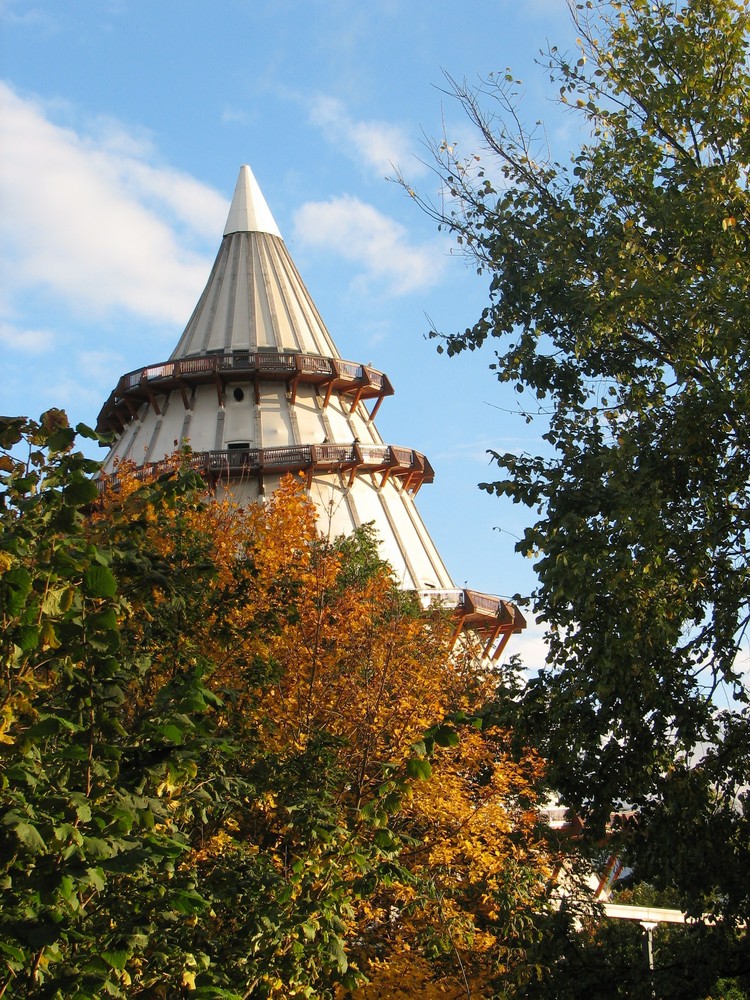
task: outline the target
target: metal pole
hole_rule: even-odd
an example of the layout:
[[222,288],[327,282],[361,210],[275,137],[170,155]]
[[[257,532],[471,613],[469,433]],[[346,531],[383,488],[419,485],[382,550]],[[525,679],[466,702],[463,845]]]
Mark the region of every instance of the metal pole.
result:
[[659,925],[655,922],[640,921],[644,933],[642,940],[643,955],[649,972],[649,977],[652,997],[656,997],[654,978],[653,934],[653,930]]

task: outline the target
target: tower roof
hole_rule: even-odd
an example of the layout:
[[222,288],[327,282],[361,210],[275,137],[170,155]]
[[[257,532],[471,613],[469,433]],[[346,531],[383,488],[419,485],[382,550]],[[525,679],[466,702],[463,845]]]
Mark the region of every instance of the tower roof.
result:
[[249,166],[243,165],[240,170],[221,245],[205,289],[170,359],[174,360],[206,354],[255,351],[286,352],[338,357],[338,351],[289,253],[258,184]]
[[281,237],[279,230],[250,167],[244,164],[240,170],[224,232],[224,236],[237,232],[263,232],[274,236]]

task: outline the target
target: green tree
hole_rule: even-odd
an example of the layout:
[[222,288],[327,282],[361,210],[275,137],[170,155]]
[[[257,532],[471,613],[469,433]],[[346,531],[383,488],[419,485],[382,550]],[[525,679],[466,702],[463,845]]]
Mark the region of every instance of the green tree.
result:
[[750,354],[748,350],[750,106],[746,0],[609,0],[569,5],[578,37],[575,55],[549,49],[547,61],[558,95],[585,137],[568,164],[554,161],[535,132],[520,125],[512,74],[495,75],[475,89],[454,84],[453,91],[478,129],[485,154],[462,159],[447,141],[434,149],[452,201],[447,210],[414,198],[456,236],[474,263],[490,276],[489,303],[473,327],[440,340],[449,355],[493,344],[497,379],[515,386],[528,419],[543,410],[543,454],[495,454],[502,476],[481,487],[537,511],[517,549],[534,558],[539,582],[533,600],[550,648],[547,664],[522,697],[524,719],[550,763],[550,780],[598,834],[613,807],[636,806],[639,817],[624,831],[644,874],[663,884],[676,884],[691,908],[750,916],[750,832],[747,791],[750,774],[747,651],[749,601],[748,532],[750,525]]
[[[699,922],[692,924],[660,924],[652,930],[653,971],[649,970],[644,951],[644,931],[638,922],[590,915],[575,921],[565,910],[550,916],[539,946],[544,955],[538,957],[547,970],[545,976],[529,990],[520,994],[540,1000],[576,1000],[583,995],[594,1000],[625,998],[629,1000],[651,1000],[655,997],[671,1000],[747,1000],[750,983],[750,967],[747,960],[747,940],[720,921],[711,927]],[[678,901],[676,892],[657,892],[652,886],[642,883],[630,888],[622,888],[615,892],[613,901],[619,904],[674,908]]]

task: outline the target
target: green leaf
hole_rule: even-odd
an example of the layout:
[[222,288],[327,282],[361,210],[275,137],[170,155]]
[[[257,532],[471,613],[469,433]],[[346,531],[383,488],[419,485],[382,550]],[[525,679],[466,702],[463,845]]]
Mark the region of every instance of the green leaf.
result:
[[94,837],[84,836],[83,841],[83,846],[87,856],[92,859],[104,859],[109,858],[115,853],[112,841],[108,839]]
[[79,731],[80,727],[69,720],[56,715],[46,715],[27,729],[26,735],[31,738],[35,738],[59,734],[61,731],[74,732]]
[[160,730],[163,735],[174,744],[182,744],[184,737],[184,729],[173,723],[168,723],[161,727]]
[[61,427],[52,433],[47,439],[47,446],[51,452],[60,452],[68,449],[75,439],[75,432],[72,428],[66,427]]
[[40,631],[38,627],[34,626],[21,626],[15,634],[15,642],[21,651],[26,653],[32,651],[39,645]]
[[44,594],[42,601],[42,610],[45,615],[56,616],[69,610],[72,604],[75,593],[74,587],[66,585],[59,587],[49,587]]
[[32,577],[24,567],[16,567],[9,570],[0,577],[0,612],[9,616],[18,616],[22,610],[31,591],[32,585]]
[[71,898],[75,890],[75,881],[68,875],[63,875],[61,879],[59,891],[62,898],[68,900]]
[[90,867],[86,869],[86,882],[99,892],[103,891],[105,887],[105,879],[103,869],[99,867],[95,868]]
[[460,745],[460,739],[458,734],[452,726],[442,725],[435,730],[432,735],[436,744],[442,747],[454,747]]
[[95,565],[88,568],[83,575],[83,590],[88,597],[97,598],[103,598],[114,597],[117,592],[117,584],[115,578],[107,566]]
[[306,939],[310,941],[314,940],[315,937],[319,928],[319,925],[310,921],[306,921],[299,925]]
[[18,418],[0,417],[0,447],[9,449],[22,440],[23,436],[23,426],[24,418]]
[[171,898],[171,904],[175,910],[186,915],[190,915],[201,912],[206,909],[209,904],[198,892],[187,890],[177,890]]
[[102,952],[101,956],[106,963],[112,968],[120,971],[125,969],[128,961],[131,958],[129,950],[107,950]]
[[92,817],[91,804],[82,796],[71,796],[71,800],[75,807],[76,816],[80,823],[89,823]]
[[0,949],[3,953],[14,961],[14,963],[24,963],[26,960],[26,954],[22,949],[6,941],[0,940]]
[[97,613],[89,618],[89,623],[95,627],[99,631],[113,631],[117,629],[118,625],[117,615],[114,608],[109,607]]
[[391,852],[397,851],[401,846],[400,838],[392,831],[386,828],[376,829],[373,838],[375,845],[384,850]]
[[336,962],[339,972],[343,973],[347,971],[349,965],[342,939],[334,935],[330,941],[329,945],[330,955]]
[[430,778],[432,773],[430,762],[423,758],[412,758],[407,761],[406,772],[408,777],[420,780],[426,780]]
[[93,502],[99,496],[99,491],[95,481],[82,479],[81,480],[72,482],[64,488],[63,495],[67,501],[77,506],[82,506]]
[[2,822],[13,830],[18,839],[33,853],[37,854],[45,852],[47,849],[46,845],[37,828],[30,823],[22,819],[16,812],[8,812],[3,818]]
[[100,438],[99,434],[89,426],[82,422],[80,422],[76,425],[75,430],[76,434],[80,436],[91,440],[98,441]]

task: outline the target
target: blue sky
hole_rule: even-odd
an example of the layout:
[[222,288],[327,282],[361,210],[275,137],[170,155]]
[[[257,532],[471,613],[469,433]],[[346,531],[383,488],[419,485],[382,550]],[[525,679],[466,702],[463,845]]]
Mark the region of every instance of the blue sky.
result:
[[[534,585],[530,564],[512,552],[526,513],[478,491],[476,483],[492,476],[486,450],[531,450],[541,430],[513,414],[518,402],[492,380],[490,350],[450,361],[424,338],[431,323],[449,333],[472,325],[486,301],[486,285],[398,185],[387,181],[397,166],[421,193],[438,193],[425,138],[445,136],[467,152],[482,150],[459,108],[445,93],[444,72],[472,83],[509,65],[523,81],[521,111],[527,121],[545,118],[551,143],[564,152],[568,125],[553,102],[555,89],[534,61],[545,44],[572,45],[565,0],[478,0],[461,10],[456,3],[383,0],[178,0],[1,0],[0,99],[0,269],[0,412],[36,415],[53,404],[67,409],[72,419],[92,423],[121,373],[167,358],[194,308],[218,247],[240,164],[249,162],[290,250],[344,358],[375,364],[389,375],[397,394],[383,404],[376,423],[386,440],[425,452],[436,470],[436,482],[419,493],[419,508],[457,584],[508,596]],[[525,648],[530,667],[540,648],[530,635]]]

